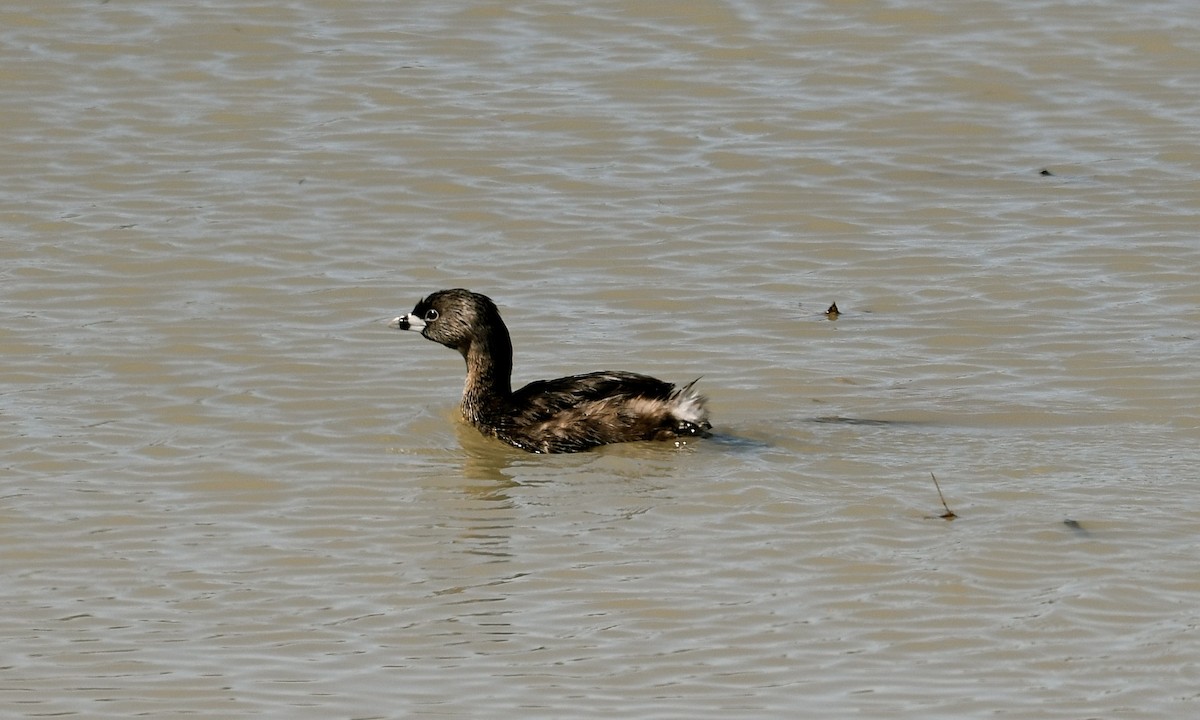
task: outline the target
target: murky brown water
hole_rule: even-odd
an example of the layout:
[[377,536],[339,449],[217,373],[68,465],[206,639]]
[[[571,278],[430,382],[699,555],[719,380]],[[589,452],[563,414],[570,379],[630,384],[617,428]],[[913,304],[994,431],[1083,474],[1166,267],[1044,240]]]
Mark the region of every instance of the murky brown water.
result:
[[[5,358],[0,378],[0,715],[7,717],[591,717],[1192,718],[1200,705],[1197,467],[1200,463],[1200,12],[1194,3],[846,2],[465,3],[319,2],[113,3],[8,3],[0,13],[0,340]],[[463,367],[454,353],[382,324],[431,290],[459,284],[493,295],[507,315],[517,347],[517,381],[611,367],[685,381],[702,374],[720,436],[689,447],[623,446],[575,456],[530,457],[482,440],[453,420]],[[932,472],[959,519],[942,521]]]

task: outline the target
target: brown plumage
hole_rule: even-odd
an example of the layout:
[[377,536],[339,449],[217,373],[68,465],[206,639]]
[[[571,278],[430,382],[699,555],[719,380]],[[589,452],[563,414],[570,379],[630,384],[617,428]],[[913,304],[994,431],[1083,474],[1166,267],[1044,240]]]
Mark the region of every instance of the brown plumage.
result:
[[710,428],[704,398],[693,391],[694,381],[678,389],[672,384],[645,375],[619,371],[605,371],[532,382],[515,392],[511,391],[512,347],[509,333],[494,303],[486,296],[463,289],[441,290],[418,302],[411,313],[393,319],[390,327],[421,332],[424,337],[461,352],[468,366],[461,407],[463,417],[482,432],[524,450],[537,453],[575,452],[610,443],[708,436]]

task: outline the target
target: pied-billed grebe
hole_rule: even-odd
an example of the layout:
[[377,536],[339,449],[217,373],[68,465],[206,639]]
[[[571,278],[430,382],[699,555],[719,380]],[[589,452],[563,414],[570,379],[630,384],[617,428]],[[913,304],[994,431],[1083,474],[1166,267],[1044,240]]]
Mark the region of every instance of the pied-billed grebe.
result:
[[710,435],[704,397],[693,391],[694,381],[676,390],[674,385],[649,376],[627,372],[604,371],[530,383],[515,392],[511,391],[512,349],[510,336],[495,304],[488,297],[461,288],[437,291],[419,302],[411,313],[394,318],[389,327],[420,332],[424,337],[459,351],[466,361],[467,371],[461,406],[463,417],[480,431],[526,451],[537,453],[577,452],[601,445],[631,441],[664,440]]

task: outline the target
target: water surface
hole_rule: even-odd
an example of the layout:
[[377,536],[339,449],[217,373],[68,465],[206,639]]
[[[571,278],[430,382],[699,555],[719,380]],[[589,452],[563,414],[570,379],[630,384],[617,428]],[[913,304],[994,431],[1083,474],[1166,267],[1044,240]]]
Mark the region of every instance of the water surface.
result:
[[[617,717],[1190,718],[1196,714],[1199,384],[1200,14],[1190,3],[964,2],[938,9],[914,2],[390,3],[9,3],[0,13],[5,141],[0,147],[0,424],[1,707],[6,717]],[[572,456],[529,456],[484,440],[454,420],[462,359],[383,323],[435,288],[466,286],[496,298],[515,336],[517,382],[604,368],[646,371],[680,383],[702,375],[719,436],[684,448],[633,444]],[[958,518],[944,521],[931,472]]]

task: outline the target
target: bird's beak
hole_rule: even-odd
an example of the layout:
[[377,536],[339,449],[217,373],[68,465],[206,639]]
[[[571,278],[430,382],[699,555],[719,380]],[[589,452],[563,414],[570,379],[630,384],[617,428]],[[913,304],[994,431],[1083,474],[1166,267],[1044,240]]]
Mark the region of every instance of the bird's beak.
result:
[[408,314],[396,317],[387,325],[394,329],[415,331],[419,332],[423,330],[426,324],[423,320],[411,314]]

